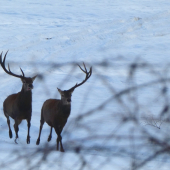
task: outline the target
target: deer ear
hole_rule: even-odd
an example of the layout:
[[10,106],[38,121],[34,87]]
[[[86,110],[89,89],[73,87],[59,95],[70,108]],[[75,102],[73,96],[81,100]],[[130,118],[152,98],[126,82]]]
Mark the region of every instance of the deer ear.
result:
[[62,91],[58,88],[57,88],[60,94],[61,94]]
[[32,77],[32,81],[34,81],[37,76],[36,74],[36,76]]

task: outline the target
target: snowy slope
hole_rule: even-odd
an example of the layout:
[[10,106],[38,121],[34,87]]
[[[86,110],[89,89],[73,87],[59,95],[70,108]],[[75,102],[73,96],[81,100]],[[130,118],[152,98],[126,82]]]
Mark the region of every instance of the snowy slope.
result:
[[[84,85],[76,89],[73,94],[71,115],[63,133],[63,141],[68,149],[63,158],[66,163],[60,165],[59,160],[51,169],[61,168],[70,169],[74,164],[78,167],[74,168],[78,170],[81,166],[75,162],[80,162],[67,142],[67,139],[80,139],[87,136],[86,131],[77,129],[71,124],[75,117],[98,106],[112,95],[109,87],[104,86],[102,79],[97,76],[100,72],[104,77],[116,90],[122,90],[125,86],[127,71],[127,66],[139,57],[144,61],[160,66],[164,65],[170,61],[169,38],[170,40],[170,12],[169,8],[170,4],[167,0],[162,0],[156,1],[152,0],[140,2],[136,0],[129,1],[107,0],[100,1],[94,0],[89,1],[67,0],[62,1],[56,0],[37,0],[36,2],[32,0],[27,0],[23,1],[19,0],[0,1],[0,48],[4,55],[7,50],[9,50],[7,58],[13,72],[20,74],[19,66],[22,68],[27,76],[33,76],[37,74],[43,75],[43,80],[35,79],[33,93],[33,109],[31,125],[31,144],[27,146],[26,141],[27,126],[25,121],[20,126],[18,146],[15,144],[13,139],[9,139],[8,133],[8,129],[2,108],[2,104],[5,98],[10,94],[18,92],[21,88],[21,83],[19,79],[7,75],[0,69],[1,82],[0,97],[0,107],[1,111],[0,118],[0,137],[1,164],[8,162],[5,157],[9,157],[11,150],[15,152],[22,152],[24,149],[24,155],[30,157],[37,148],[44,148],[46,143],[47,138],[50,128],[44,124],[40,146],[35,145],[39,129],[40,112],[43,102],[49,98],[60,98],[56,88],[57,86],[63,90],[70,88],[78,82],[81,82],[84,76],[78,68],[73,68],[70,63],[75,62],[83,62],[87,63],[88,67],[93,66],[93,75]],[[104,164],[99,169],[126,169],[130,164],[129,158],[125,157],[121,159],[113,158],[102,153],[98,155],[93,151],[86,155],[87,161],[92,159],[96,160],[90,165],[93,167],[86,167],[86,169],[96,169],[100,164],[110,158],[109,164]],[[105,112],[101,110],[96,114],[86,120],[92,130],[92,135],[108,133],[111,133],[113,129],[111,115],[105,116]],[[26,162],[18,161],[14,161],[13,165],[10,169],[21,169],[25,166]],[[145,82],[151,78],[146,73],[140,73],[139,82]],[[52,161],[48,160],[35,168],[42,170],[49,166]],[[108,68],[96,66],[104,61],[114,65]],[[112,103],[107,106],[107,110],[117,110],[117,103]],[[94,143],[84,141],[84,145],[91,146],[96,142],[99,146],[104,142],[96,140]],[[55,146],[56,133],[53,133],[53,139],[48,146]],[[37,154],[31,164],[37,163],[41,155]],[[51,157],[60,158],[60,153],[53,152]],[[52,64],[61,64],[61,67],[57,67],[51,68]],[[153,163],[148,169],[155,169]],[[119,56],[123,56],[123,60],[118,60]],[[165,169],[169,166],[169,162],[165,165]],[[4,167],[2,169],[9,169],[10,166]],[[124,159],[128,163],[123,165]],[[15,160],[15,155],[10,159]],[[74,128],[74,132],[68,128]],[[103,120],[102,124],[98,121]],[[65,80],[67,75],[67,83]],[[101,124],[101,128],[97,127]]]

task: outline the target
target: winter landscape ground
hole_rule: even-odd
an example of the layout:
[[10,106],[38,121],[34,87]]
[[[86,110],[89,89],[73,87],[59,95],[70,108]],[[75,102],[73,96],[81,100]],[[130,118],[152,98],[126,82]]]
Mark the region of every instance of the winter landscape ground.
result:
[[[159,93],[163,86],[164,92],[168,89],[170,54],[170,3],[166,0],[141,0],[122,1],[114,0],[62,0],[36,0],[8,0],[0,2],[0,49],[4,54],[8,50],[7,60],[13,72],[20,74],[19,66],[24,70],[25,76],[39,75],[34,82],[33,97],[33,107],[31,125],[31,143],[26,145],[27,124],[24,120],[20,126],[18,144],[15,144],[14,139],[9,138],[6,119],[3,113],[3,101],[7,96],[20,90],[22,85],[20,80],[8,75],[0,68],[1,85],[0,94],[0,170],[23,170],[67,169],[76,170],[81,169],[112,170],[127,170],[134,169],[153,170],[157,169],[166,170],[170,167],[169,153],[157,157],[158,153],[165,153],[158,150],[163,145],[168,145],[170,137],[168,133],[169,129],[168,121],[163,122],[162,118],[156,122],[156,129],[152,122],[142,118],[146,116],[152,117],[160,115],[162,107],[169,104],[169,91],[162,98]],[[45,124],[42,132],[40,145],[36,146],[40,122],[40,113],[43,102],[50,98],[60,98],[57,87],[63,90],[67,90],[84,79],[84,75],[76,65],[76,63],[82,64],[82,61],[86,63],[88,69],[93,66],[93,74],[87,82],[75,90],[72,97],[72,107],[71,114],[62,134],[65,153],[56,152],[56,135],[54,131],[51,143],[47,143],[50,128]],[[154,138],[167,142],[151,142],[146,140],[149,133]],[[139,124],[129,120],[132,116],[139,118]],[[142,87],[149,87],[131,93],[127,92],[135,90],[137,86]],[[14,137],[13,121],[11,118],[11,125]],[[140,66],[138,70],[134,74],[134,70]],[[121,98],[120,96],[129,93]]]

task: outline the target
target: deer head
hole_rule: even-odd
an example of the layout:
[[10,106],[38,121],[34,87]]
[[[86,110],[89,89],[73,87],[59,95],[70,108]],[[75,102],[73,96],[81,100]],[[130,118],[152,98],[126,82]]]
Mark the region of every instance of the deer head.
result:
[[64,105],[68,105],[71,104],[71,98],[72,94],[75,89],[76,88],[80,86],[86,82],[90,77],[92,73],[92,68],[91,66],[89,71],[88,72],[85,65],[83,62],[84,69],[79,65],[78,65],[81,70],[86,74],[85,79],[80,83],[78,83],[74,86],[68,90],[65,90],[63,91],[58,88],[57,88],[61,96],[61,100]]
[[22,75],[18,75],[13,73],[14,72],[11,72],[9,64],[8,65],[8,70],[5,66],[5,62],[8,51],[7,51],[2,62],[2,54],[1,52],[0,59],[0,63],[4,71],[8,74],[15,77],[20,78],[23,84],[22,89],[25,91],[29,91],[33,89],[33,82],[37,76],[31,77],[33,78],[27,77],[25,77],[23,70],[20,68]]

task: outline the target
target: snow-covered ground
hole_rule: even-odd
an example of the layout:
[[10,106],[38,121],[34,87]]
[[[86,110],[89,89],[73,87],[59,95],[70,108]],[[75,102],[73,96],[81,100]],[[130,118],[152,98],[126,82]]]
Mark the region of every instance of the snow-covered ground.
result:
[[[44,78],[41,80],[37,78],[34,83],[33,96],[33,108],[31,124],[31,141],[30,145],[26,145],[27,124],[23,121],[20,127],[18,145],[14,144],[14,138],[10,139],[8,135],[8,128],[3,111],[2,104],[5,98],[10,94],[18,92],[21,88],[21,81],[4,73],[0,68],[1,85],[0,94],[0,156],[0,169],[26,169],[26,165],[34,166],[34,169],[42,170],[47,169],[81,169],[82,155],[80,154],[76,155],[71,147],[76,145],[73,143],[67,143],[67,141],[75,141],[77,138],[82,145],[90,147],[94,145],[101,146],[105,144],[106,148],[112,145],[116,145],[107,139],[85,140],[88,135],[92,136],[110,134],[116,127],[111,113],[120,109],[118,102],[110,102],[105,109],[100,109],[83,121],[87,127],[76,129],[75,120],[76,117],[96,108],[101,104],[109,99],[113,94],[110,86],[114,87],[115,91],[123,90],[126,86],[128,64],[140,60],[152,64],[157,65],[158,70],[170,61],[170,50],[169,46],[170,34],[170,2],[163,0],[156,1],[152,0],[146,1],[131,0],[127,1],[111,0],[65,0],[61,1],[57,0],[13,0],[15,1],[7,0],[5,1],[0,1],[0,49],[4,54],[8,49],[7,61],[10,65],[11,69],[14,73],[20,74],[19,66],[22,68],[26,76],[33,76],[40,73]],[[73,67],[71,63],[80,63],[85,62],[88,68],[93,66],[93,73],[90,79],[83,85],[74,91],[72,99],[72,110],[68,122],[63,131],[63,144],[67,151],[63,154],[55,151],[51,153],[47,160],[43,159],[40,163],[42,152],[33,154],[38,149],[42,149],[45,147],[55,146],[56,140],[56,135],[54,131],[52,140],[47,146],[46,143],[50,128],[45,124],[42,132],[40,145],[36,146],[36,140],[38,136],[40,119],[40,113],[41,107],[44,101],[49,98],[60,98],[57,87],[65,90],[82,81],[84,76],[78,67]],[[97,152],[93,147],[90,152],[84,150],[83,157],[89,163],[84,165],[84,169],[129,169],[132,160],[126,156],[115,157],[104,153]],[[169,169],[170,162],[163,162],[159,160],[153,162],[144,168],[150,170],[157,168],[161,165],[161,169]],[[137,83],[144,83],[151,79],[147,72],[138,72]],[[146,90],[146,94],[141,94],[141,100],[144,98],[152,98],[152,92]],[[130,129],[119,130],[126,134],[131,134]],[[145,106],[148,100],[143,100]],[[111,65],[105,68],[105,64]],[[28,159],[20,159],[25,156]],[[14,131],[12,127],[13,135],[14,137]],[[20,154],[20,158],[16,157]]]

